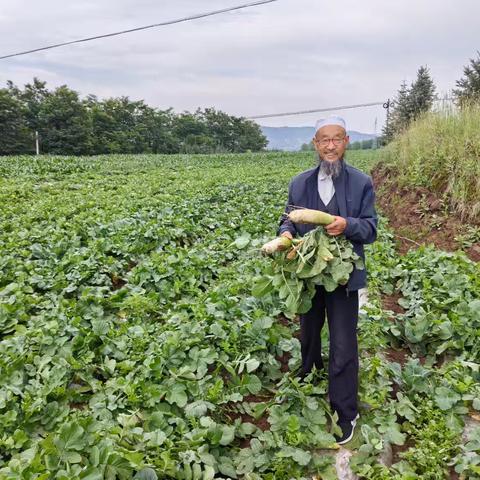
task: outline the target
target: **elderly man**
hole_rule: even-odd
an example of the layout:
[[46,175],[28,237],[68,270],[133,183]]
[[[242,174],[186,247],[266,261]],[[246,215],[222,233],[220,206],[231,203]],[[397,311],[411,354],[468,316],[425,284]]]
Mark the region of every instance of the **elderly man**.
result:
[[[374,242],[376,238],[377,218],[374,205],[375,197],[372,181],[369,176],[346,163],[344,159],[344,154],[349,141],[344,120],[336,115],[317,122],[313,142],[319,158],[319,165],[296,176],[290,183],[286,212],[296,206],[325,211],[335,216],[335,221],[326,227],[326,232],[331,236],[344,235],[352,244],[355,252],[364,259],[363,245]],[[329,396],[332,409],[337,412],[342,435],[336,437],[337,443],[343,444],[351,440],[358,417],[358,370],[359,364],[357,338],[358,304],[358,290],[366,286],[366,270],[353,269],[347,285],[338,287],[334,292],[326,292],[322,286],[317,287],[311,310],[300,317],[301,335],[302,378],[308,374],[314,366],[318,369],[323,369],[321,353],[321,332],[325,319],[325,310],[328,319],[330,347],[328,367]],[[291,238],[296,235],[302,236],[316,226],[295,224],[283,216],[280,223],[279,234]]]

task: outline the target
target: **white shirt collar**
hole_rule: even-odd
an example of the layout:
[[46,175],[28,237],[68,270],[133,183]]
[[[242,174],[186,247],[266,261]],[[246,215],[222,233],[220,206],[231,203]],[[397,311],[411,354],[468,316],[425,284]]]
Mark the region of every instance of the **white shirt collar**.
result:
[[323,171],[322,173],[319,169],[318,177],[320,181],[321,180],[331,179],[331,175],[326,175]]

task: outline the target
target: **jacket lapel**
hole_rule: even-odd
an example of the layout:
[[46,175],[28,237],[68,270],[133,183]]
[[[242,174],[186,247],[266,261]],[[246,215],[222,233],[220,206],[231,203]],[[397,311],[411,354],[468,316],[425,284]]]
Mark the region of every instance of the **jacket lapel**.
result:
[[307,195],[306,202],[306,208],[318,210],[320,207],[319,202],[318,183],[318,179],[319,165],[307,179],[306,184],[307,182],[306,191]]
[[336,198],[340,214],[344,219],[348,216],[347,212],[346,199],[346,186],[348,173],[346,171],[345,164],[345,160],[342,163],[342,168],[341,172],[339,176],[333,179],[333,182],[335,190]]

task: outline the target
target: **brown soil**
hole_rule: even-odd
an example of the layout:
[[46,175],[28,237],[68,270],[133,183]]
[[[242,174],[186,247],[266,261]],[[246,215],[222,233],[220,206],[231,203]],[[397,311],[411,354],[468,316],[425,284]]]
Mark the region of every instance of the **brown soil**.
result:
[[[269,429],[269,425],[267,419],[266,420],[267,412],[258,419],[256,419],[250,415],[239,411],[234,407],[239,404],[236,402],[234,403],[227,403],[224,408],[225,408],[226,414],[232,421],[238,418],[242,418],[242,423],[247,422],[251,423],[255,425],[263,431]],[[243,402],[252,403],[258,403],[267,402],[273,397],[273,393],[267,392],[264,395],[256,394],[245,395],[243,398]]]
[[412,353],[405,350],[398,350],[390,347],[385,350],[384,351],[385,355],[390,362],[394,362],[398,363],[403,366],[408,360]]
[[479,245],[478,243],[473,245],[468,249],[466,250],[466,254],[467,254],[469,258],[477,262],[479,262],[480,260],[480,243]]
[[131,260],[128,263],[127,267],[127,271],[130,271],[131,270],[138,265],[138,262]]
[[232,412],[227,415],[233,421],[238,418],[241,418],[242,423],[252,423],[263,431],[269,430],[270,425],[265,415],[264,415],[258,419],[256,419],[250,415],[244,413],[236,412]]
[[392,444],[392,452],[393,454],[392,459],[392,463],[396,463],[400,461],[401,460],[400,453],[401,453],[408,450],[409,448],[414,447],[415,443],[415,441],[411,438],[407,438],[407,439],[404,445],[398,445]]
[[[241,418],[242,423],[251,423],[261,430],[266,431],[270,429],[270,425],[265,415],[257,419],[247,414],[235,413],[228,414],[229,418],[233,421],[238,418]],[[249,448],[250,444],[251,438],[247,437],[240,440],[240,448]]]
[[279,315],[277,318],[277,319],[283,326],[290,327],[292,321],[287,318],[283,315]]
[[264,402],[270,400],[273,396],[273,394],[269,393],[264,394],[266,395],[252,395],[254,394],[244,396],[243,399],[244,402],[255,403],[259,403]]
[[460,478],[458,474],[454,471],[454,466],[451,466],[449,469],[450,480],[458,480]]
[[[398,301],[401,296],[399,293],[395,293],[391,295],[382,295],[381,298],[382,309],[385,311],[391,311],[395,314],[402,314],[406,311],[398,304]],[[411,352],[406,350],[390,347],[384,350],[384,354],[389,361],[398,363],[403,366],[408,360],[409,356],[411,356]],[[396,393],[394,384],[394,390],[393,394],[394,398]],[[393,321],[395,317],[389,317],[389,319]]]
[[[226,412],[227,417],[233,422],[235,420],[239,418],[242,423],[250,423],[254,425],[262,431],[266,431],[270,429],[270,425],[267,419],[269,413],[265,412],[260,418],[256,419],[252,416],[246,413],[242,413],[234,410],[231,410]],[[263,402],[269,399],[273,395],[269,394],[264,396],[252,395],[245,396],[244,399],[245,402],[254,403],[258,403]],[[240,448],[248,448],[250,445],[251,438],[246,437],[240,441]],[[225,409],[229,410],[228,405]]]
[[480,415],[477,411],[470,408],[468,414],[469,416],[475,420],[475,421],[480,422]]
[[[389,361],[398,363],[403,366],[412,356],[412,352],[410,350],[402,348],[397,349],[397,348],[390,347],[384,350],[384,354]],[[382,295],[381,298],[382,309],[385,311],[389,310],[397,314],[401,314],[405,313],[405,309],[398,304],[398,300],[402,297],[398,292],[391,295]],[[420,362],[423,366],[426,360],[426,356],[417,356]],[[441,355],[438,361],[446,361]],[[394,321],[394,317],[389,317],[390,320]]]
[[[390,167],[380,164],[371,172],[377,195],[377,203],[380,209],[388,218],[399,246],[399,250],[402,255],[412,248],[416,248],[420,245],[434,244],[438,248],[448,251],[462,250],[460,243],[454,238],[466,231],[467,224],[455,213],[450,211],[444,200],[424,187],[400,187],[396,182],[395,173]],[[480,261],[480,241],[463,251],[474,261]]]
[[455,360],[456,355],[452,353],[448,352],[443,352],[436,357],[435,365],[440,368],[441,367],[445,364],[454,360]]
[[283,373],[289,372],[289,369],[288,362],[291,357],[291,354],[288,352],[283,352],[285,353],[281,356],[277,356],[276,358],[278,362],[279,361],[281,365],[280,370]]
[[397,393],[400,392],[401,392],[401,387],[398,383],[394,382],[392,384],[392,391],[390,392],[390,396],[393,400],[397,400]]
[[388,310],[392,311],[396,314],[401,314],[405,313],[405,312],[404,308],[399,305],[398,301],[401,297],[400,293],[395,293],[391,295],[382,295],[381,299],[382,307],[383,310]]
[[[292,320],[289,319],[282,315],[278,315],[277,319],[282,325],[287,327],[291,330],[292,326],[299,325],[300,321],[299,317],[297,316]],[[293,336],[296,338],[300,339],[300,328],[299,328],[293,332]]]
[[125,285],[126,285],[127,281],[123,279],[112,273],[109,274],[112,284],[112,288],[113,290],[117,290],[121,288]]

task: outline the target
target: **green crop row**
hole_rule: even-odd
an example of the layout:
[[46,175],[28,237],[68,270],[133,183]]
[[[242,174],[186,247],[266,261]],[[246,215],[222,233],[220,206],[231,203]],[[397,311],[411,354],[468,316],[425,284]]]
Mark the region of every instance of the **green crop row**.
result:
[[[259,300],[252,295],[253,279],[263,273],[268,262],[258,253],[261,245],[273,236],[286,199],[289,178],[315,163],[312,154],[261,154],[194,156],[140,156],[0,158],[0,445],[0,479],[197,479],[232,478],[283,480],[320,475],[324,479],[336,479],[333,456],[335,419],[327,400],[327,376],[315,371],[305,383],[294,375],[301,364],[297,322],[283,318],[281,301],[272,294]],[[480,409],[478,346],[478,267],[463,256],[424,248],[399,258],[391,234],[382,222],[379,241],[369,247],[370,300],[359,322],[361,423],[352,448],[357,449],[351,465],[363,479],[445,478],[451,466],[466,478],[475,478],[480,462],[479,430],[473,430],[464,446],[460,440],[465,415]],[[413,444],[388,472],[377,461],[386,443],[394,445]],[[403,315],[382,310],[381,295],[402,292]],[[398,347],[407,355],[405,363],[389,361],[386,351]],[[375,160],[351,153],[350,161],[367,170]],[[434,455],[441,439],[446,450]]]

